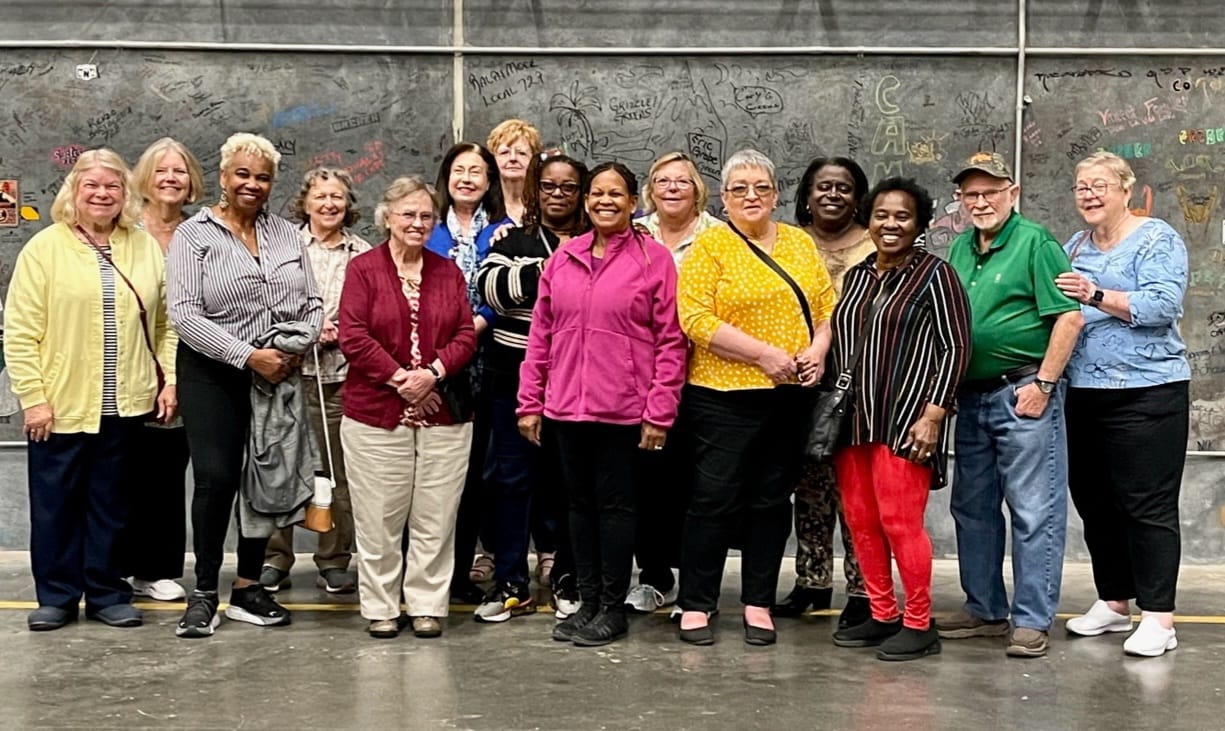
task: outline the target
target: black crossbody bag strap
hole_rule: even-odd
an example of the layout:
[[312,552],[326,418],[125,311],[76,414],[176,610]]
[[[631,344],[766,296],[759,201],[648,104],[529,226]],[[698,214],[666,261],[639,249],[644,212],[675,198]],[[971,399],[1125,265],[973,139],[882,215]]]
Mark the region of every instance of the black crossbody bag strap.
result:
[[729,221],[727,224],[731,230],[744,240],[749,249],[765,264],[773,271],[791,288],[799,303],[810,335],[810,342],[815,336],[815,330],[809,303],[799,286],[789,274],[770,256],[753,243]]

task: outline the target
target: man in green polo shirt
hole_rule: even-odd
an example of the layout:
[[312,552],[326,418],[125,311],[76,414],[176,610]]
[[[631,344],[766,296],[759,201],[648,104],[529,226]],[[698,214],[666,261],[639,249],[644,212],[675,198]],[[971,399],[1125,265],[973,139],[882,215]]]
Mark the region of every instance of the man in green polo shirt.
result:
[[[1062,247],[1046,229],[1013,211],[1020,191],[1005,160],[999,154],[980,152],[972,156],[953,179],[963,210],[974,226],[953,241],[948,255],[968,294],[972,318],[973,350],[968,371],[959,393],[955,439],[956,467],[950,502],[958,541],[960,580],[967,597],[963,610],[936,625],[943,639],[1006,635],[1012,629],[1006,654],[1019,657],[1040,657],[1047,653],[1049,629],[1058,605],[1066,531],[1067,501],[1067,451],[1063,409],[1067,383],[1060,378],[1084,323],[1079,303],[1065,296],[1055,285],[1056,276],[1071,269]],[[1007,504],[1011,520],[1013,591],[1011,607],[1002,576],[1006,526],[1000,505]]]

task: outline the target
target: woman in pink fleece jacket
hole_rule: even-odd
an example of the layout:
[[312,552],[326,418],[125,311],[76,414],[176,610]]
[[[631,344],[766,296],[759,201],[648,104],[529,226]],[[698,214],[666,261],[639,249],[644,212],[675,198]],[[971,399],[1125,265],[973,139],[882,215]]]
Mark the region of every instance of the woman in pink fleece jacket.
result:
[[584,199],[594,230],[570,240],[549,259],[541,278],[526,355],[520,370],[519,429],[528,440],[539,445],[543,417],[549,420],[543,428],[555,430],[563,477],[569,493],[569,520],[582,609],[554,627],[553,638],[583,646],[601,646],[626,635],[625,602],[631,574],[634,543],[634,489],[640,462],[636,449],[661,450],[675,418],[686,367],[686,342],[679,325],[676,306],[676,271],[667,248],[630,227],[637,201],[635,176],[620,163],[603,163],[594,169],[583,183]]

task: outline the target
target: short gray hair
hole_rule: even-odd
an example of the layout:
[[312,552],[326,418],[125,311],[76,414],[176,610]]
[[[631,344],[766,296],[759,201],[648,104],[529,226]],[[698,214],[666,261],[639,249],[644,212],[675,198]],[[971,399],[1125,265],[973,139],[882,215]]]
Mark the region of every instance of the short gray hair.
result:
[[391,182],[375,209],[375,223],[380,228],[386,230],[390,227],[387,220],[392,205],[410,195],[423,192],[429,196],[435,217],[440,216],[440,208],[439,197],[435,188],[416,175],[401,176]]
[[743,168],[757,168],[765,171],[773,185],[777,188],[777,181],[775,175],[775,166],[771,159],[760,151],[750,148],[746,148],[736,152],[727,159],[721,171],[721,188],[726,189],[732,173]]
[[224,172],[229,170],[234,158],[239,154],[243,153],[262,158],[270,162],[271,174],[275,178],[281,157],[280,153],[270,141],[264,137],[253,133],[240,132],[232,135],[227,139],[220,149],[220,170]]

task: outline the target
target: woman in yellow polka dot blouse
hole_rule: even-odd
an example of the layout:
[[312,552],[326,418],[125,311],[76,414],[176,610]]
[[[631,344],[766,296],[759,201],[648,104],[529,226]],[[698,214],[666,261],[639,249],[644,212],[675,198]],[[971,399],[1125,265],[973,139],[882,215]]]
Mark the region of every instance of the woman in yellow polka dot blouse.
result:
[[[759,151],[743,150],[729,157],[722,171],[722,198],[730,223],[703,232],[692,245],[680,269],[678,297],[681,326],[695,345],[680,409],[695,438],[693,493],[686,521],[680,579],[681,639],[698,645],[714,642],[708,616],[716,609],[726,553],[735,536],[742,546],[742,601],[745,605],[745,642],[771,645],[776,638],[770,614],[791,519],[789,498],[800,469],[813,388],[820,379],[830,342],[829,319],[836,299],[831,280],[811,238],[800,229],[770,219],[779,199],[773,163]],[[782,269],[802,294],[802,299],[771,263]]]

